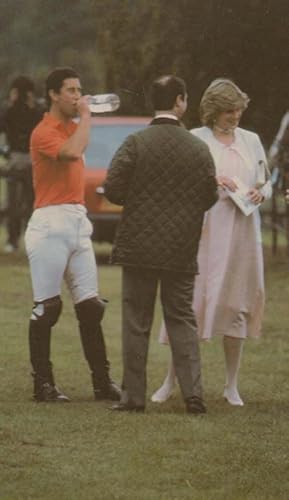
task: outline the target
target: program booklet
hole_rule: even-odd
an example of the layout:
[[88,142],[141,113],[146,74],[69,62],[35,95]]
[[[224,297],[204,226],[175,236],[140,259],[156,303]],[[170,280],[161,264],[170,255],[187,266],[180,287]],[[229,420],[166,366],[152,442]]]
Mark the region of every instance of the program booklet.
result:
[[247,216],[249,215],[261,205],[259,204],[254,204],[248,199],[247,194],[250,188],[245,184],[237,177],[233,177],[232,179],[238,187],[234,193],[227,188],[226,187],[226,191],[230,197],[243,213]]

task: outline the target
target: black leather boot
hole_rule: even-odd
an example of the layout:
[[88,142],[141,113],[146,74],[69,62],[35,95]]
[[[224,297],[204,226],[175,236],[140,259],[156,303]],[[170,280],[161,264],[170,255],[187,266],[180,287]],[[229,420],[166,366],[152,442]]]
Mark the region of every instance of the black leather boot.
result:
[[108,375],[103,379],[100,378],[99,375],[95,375],[92,371],[92,379],[94,394],[96,400],[106,400],[119,401],[121,396],[121,391],[117,384],[113,380],[112,381]]
[[[30,358],[33,369],[32,375],[34,379],[34,390],[33,399],[38,402],[49,402],[53,401],[66,402],[70,399],[62,393],[55,385],[52,369],[52,364],[50,361],[50,350],[51,328],[56,321],[61,309],[61,305],[59,305],[59,300],[51,299],[48,304],[36,305],[33,310],[32,318],[29,325],[29,338]],[[50,305],[54,309],[58,308],[56,312],[49,310]]]
[[96,297],[84,301],[76,305],[75,309],[79,324],[80,335],[85,356],[91,371],[94,394],[96,400],[110,399],[116,401],[120,399],[121,390],[116,383],[111,380],[109,373],[109,369],[110,365],[106,355],[106,350],[103,333],[101,325],[101,321],[103,317],[105,306],[105,302]]
[[31,373],[34,378],[34,392],[33,397],[34,401],[39,402],[68,402],[71,400],[67,396],[60,391],[55,384],[47,381],[37,374],[35,373]]

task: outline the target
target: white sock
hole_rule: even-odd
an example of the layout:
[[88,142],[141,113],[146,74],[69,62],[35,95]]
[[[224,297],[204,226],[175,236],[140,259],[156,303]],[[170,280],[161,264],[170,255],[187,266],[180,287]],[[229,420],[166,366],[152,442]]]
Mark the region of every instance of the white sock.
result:
[[175,371],[172,359],[169,364],[168,371],[167,375],[161,387],[152,395],[151,399],[153,402],[162,403],[169,399],[173,392],[175,385],[176,378]]
[[224,392],[224,396],[227,401],[232,405],[239,406],[243,406],[244,404],[239,394],[237,385],[238,383],[238,377],[242,353],[243,345],[243,339],[226,336],[224,336],[223,339],[225,359],[226,371],[226,382]]

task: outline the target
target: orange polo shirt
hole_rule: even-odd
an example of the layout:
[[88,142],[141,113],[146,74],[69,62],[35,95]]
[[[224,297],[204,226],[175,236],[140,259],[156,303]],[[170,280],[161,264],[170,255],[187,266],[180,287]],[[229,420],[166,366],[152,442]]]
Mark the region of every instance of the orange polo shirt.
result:
[[74,132],[78,126],[72,121],[67,124],[60,121],[55,118],[48,113],[46,113],[41,121],[32,132],[30,143],[32,163],[33,165],[33,182],[35,194],[34,208],[38,208],[51,205],[71,203],[80,204],[84,204],[84,163],[82,159],[71,161],[62,161],[58,160],[58,155],[63,145]]

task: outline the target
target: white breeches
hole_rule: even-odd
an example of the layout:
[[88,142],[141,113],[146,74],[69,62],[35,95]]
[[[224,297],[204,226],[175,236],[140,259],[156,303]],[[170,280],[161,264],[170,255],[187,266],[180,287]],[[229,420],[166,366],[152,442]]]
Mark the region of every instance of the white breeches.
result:
[[33,213],[28,225],[25,235],[25,245],[30,264],[34,301],[39,302],[61,294],[61,285],[64,278],[71,293],[74,304],[98,295],[96,262],[91,240],[92,226],[86,215],[86,210],[84,206],[76,204],[64,204],[62,205],[53,205],[37,209]]

